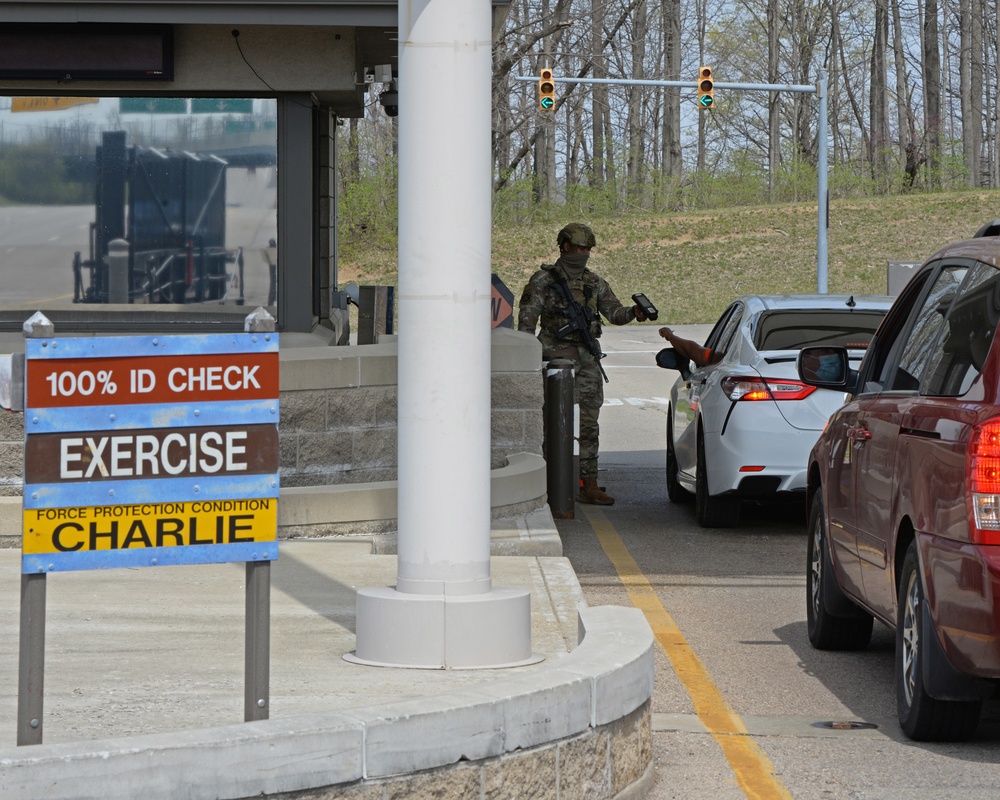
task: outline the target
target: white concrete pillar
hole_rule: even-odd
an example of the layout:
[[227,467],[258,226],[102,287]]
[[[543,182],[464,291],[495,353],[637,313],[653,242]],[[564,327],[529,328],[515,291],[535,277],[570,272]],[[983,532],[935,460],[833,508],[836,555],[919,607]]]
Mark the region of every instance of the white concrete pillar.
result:
[[490,354],[491,240],[491,10],[490,0],[401,0],[399,7],[399,244],[398,283],[399,323],[398,354],[398,574],[395,588],[361,589],[358,594],[357,647],[351,661],[431,668],[499,666],[531,661],[529,593],[492,587],[490,573],[490,487],[491,379]]

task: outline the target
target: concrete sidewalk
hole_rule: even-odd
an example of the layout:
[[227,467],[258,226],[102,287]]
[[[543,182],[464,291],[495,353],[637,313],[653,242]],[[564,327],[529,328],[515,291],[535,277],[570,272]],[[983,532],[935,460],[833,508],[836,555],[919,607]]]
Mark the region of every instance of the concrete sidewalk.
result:
[[[1,550],[0,615],[0,795],[7,800],[176,800],[220,800],[267,796],[319,800],[384,800],[391,797],[433,797],[449,800],[537,797],[630,800],[644,796],[654,780],[650,703],[653,686],[653,637],[640,611],[624,607],[587,608],[571,563],[561,556],[495,556],[490,560],[493,585],[531,591],[532,650],[545,659],[517,669],[415,670],[361,666],[342,659],[354,648],[356,588],[393,585],[396,575],[396,556],[374,553],[371,540],[315,539],[283,541],[271,571],[270,719],[243,723],[245,570],[243,563],[62,573],[48,575],[43,745],[16,747],[19,619],[20,551]],[[524,538],[530,550],[546,537],[527,524],[493,530],[510,547]]]
[[[210,727],[243,721],[245,566],[233,564],[54,573],[47,577],[44,743],[53,743]],[[342,656],[354,649],[355,589],[394,585],[397,559],[392,555],[373,555],[371,541],[301,540],[280,543],[280,559],[272,564],[270,719],[376,704],[456,691],[538,667],[499,670],[412,670],[366,667],[344,661]],[[575,575],[566,558],[521,556],[492,558],[493,585],[532,591],[532,647],[549,661],[563,657],[577,645],[577,608],[584,600]],[[0,549],[0,569],[7,577],[0,585],[0,747],[15,745],[18,671],[20,551]]]

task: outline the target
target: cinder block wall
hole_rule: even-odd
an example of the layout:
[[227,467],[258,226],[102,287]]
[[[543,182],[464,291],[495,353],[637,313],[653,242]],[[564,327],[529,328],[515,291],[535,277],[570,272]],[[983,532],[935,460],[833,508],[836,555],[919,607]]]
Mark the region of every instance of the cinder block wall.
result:
[[18,496],[22,495],[24,452],[24,434],[23,415],[0,409],[0,496]]
[[[396,479],[397,344],[393,341],[356,347],[297,346],[294,341],[281,349],[280,470],[282,486],[287,487],[390,481]],[[509,455],[524,452],[542,455],[542,413],[543,391],[540,344],[531,336],[500,327],[492,333],[492,426],[491,469],[503,468]],[[0,495],[20,496],[23,484],[23,415],[0,410]],[[439,364],[440,369],[453,369],[455,365]]]

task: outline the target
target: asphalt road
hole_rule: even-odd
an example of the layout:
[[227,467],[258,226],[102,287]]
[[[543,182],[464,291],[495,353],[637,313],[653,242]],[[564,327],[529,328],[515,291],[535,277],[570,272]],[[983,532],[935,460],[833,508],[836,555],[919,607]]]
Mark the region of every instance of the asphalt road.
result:
[[[653,719],[657,781],[650,800],[673,798],[727,800],[746,797],[833,800],[843,798],[950,798],[976,800],[999,796],[1000,701],[988,702],[977,737],[972,742],[950,745],[913,743],[902,737],[895,714],[893,634],[878,623],[869,649],[859,653],[826,653],[813,650],[807,640],[805,614],[805,522],[802,508],[755,509],[733,530],[700,529],[692,505],[674,505],[667,500],[664,482],[665,399],[675,374],[655,367],[652,357],[663,344],[652,325],[606,329],[603,341],[609,378],[601,421],[600,483],[618,499],[612,508],[576,505],[576,519],[556,523],[590,605],[635,603],[645,610],[659,641]],[[678,332],[703,341],[709,326],[678,327]],[[826,723],[866,723],[877,727],[841,729],[817,726]]]
[[[6,307],[20,307],[34,312],[39,306],[56,307],[72,305],[74,292],[72,265],[75,251],[85,260],[89,255],[89,230],[95,214],[93,205],[81,206],[0,206],[0,274],[4,282],[3,302]],[[244,169],[230,169],[227,173],[227,248],[244,247],[244,302],[250,309],[267,304],[270,274],[261,252],[276,233],[276,187],[274,169],[259,169],[252,173]],[[234,303],[239,296],[239,286],[237,282],[230,287],[229,302]],[[89,285],[88,272],[84,270],[84,284]]]

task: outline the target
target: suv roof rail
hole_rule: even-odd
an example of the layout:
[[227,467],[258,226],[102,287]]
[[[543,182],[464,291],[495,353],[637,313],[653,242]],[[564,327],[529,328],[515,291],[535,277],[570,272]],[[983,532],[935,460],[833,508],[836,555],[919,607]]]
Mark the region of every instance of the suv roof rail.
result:
[[996,219],[985,224],[975,233],[973,238],[990,237],[1000,236],[1000,219]]

